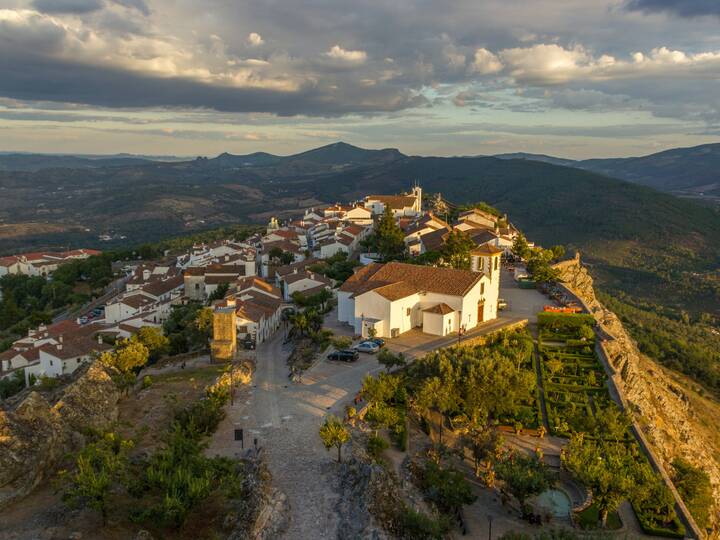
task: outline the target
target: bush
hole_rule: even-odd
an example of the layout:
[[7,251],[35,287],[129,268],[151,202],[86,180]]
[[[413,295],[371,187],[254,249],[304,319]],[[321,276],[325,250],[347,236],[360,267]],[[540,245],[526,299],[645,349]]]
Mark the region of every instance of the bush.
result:
[[203,399],[192,404],[176,413],[175,418],[175,422],[180,430],[189,437],[197,440],[204,436],[212,434],[225,416],[224,405],[228,402],[229,396],[227,389],[218,389],[211,392]]
[[333,346],[338,350],[346,349],[350,347],[352,343],[351,338],[344,336],[338,336],[340,337],[335,337],[330,340]]
[[148,375],[146,375],[142,380],[142,389],[146,389],[152,386],[153,382],[152,378]]
[[413,509],[405,505],[400,514],[397,533],[400,538],[404,538],[416,540],[438,540],[444,538],[446,534],[450,531],[451,525],[449,518],[442,516],[433,517]]
[[382,455],[382,452],[389,447],[389,443],[383,438],[379,436],[375,435],[371,435],[367,443],[367,452],[375,461],[379,461]]

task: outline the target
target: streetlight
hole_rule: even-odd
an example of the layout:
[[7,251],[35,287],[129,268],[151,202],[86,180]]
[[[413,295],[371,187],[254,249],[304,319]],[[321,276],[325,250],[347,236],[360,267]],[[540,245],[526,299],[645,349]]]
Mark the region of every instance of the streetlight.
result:
[[487,516],[489,527],[489,531],[488,540],[492,540],[492,523],[493,519],[492,515],[488,514]]

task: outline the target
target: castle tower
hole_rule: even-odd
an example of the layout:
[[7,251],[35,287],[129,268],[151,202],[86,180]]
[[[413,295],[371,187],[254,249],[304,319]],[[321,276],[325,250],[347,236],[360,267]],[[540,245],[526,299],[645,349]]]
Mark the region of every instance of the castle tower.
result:
[[216,305],[213,314],[213,338],[211,341],[211,352],[213,360],[221,362],[233,361],[237,352],[236,307],[234,298],[230,298]]

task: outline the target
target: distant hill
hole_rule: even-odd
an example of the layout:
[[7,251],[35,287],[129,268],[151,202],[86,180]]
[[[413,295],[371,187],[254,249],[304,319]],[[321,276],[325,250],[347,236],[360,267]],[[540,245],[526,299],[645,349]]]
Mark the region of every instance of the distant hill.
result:
[[653,187],[665,191],[720,191],[720,142],[688,148],[677,148],[641,157],[606,159],[592,159],[576,162],[575,166],[610,176]]
[[518,152],[513,153],[498,154],[493,156],[491,156],[499,159],[520,159],[543,162],[563,166],[574,166],[577,162],[574,160],[555,157],[543,154],[537,154]]
[[716,143],[687,148],[677,148],[641,157],[591,159],[583,160],[573,160],[538,154],[521,153],[501,154],[493,156],[502,159],[522,159],[578,168],[652,187],[659,190],[685,195],[705,195],[720,197],[720,143]]
[[388,162],[397,160],[407,157],[396,149],[391,148],[376,150],[363,149],[343,142],[338,142],[284,158],[289,161],[300,161],[309,162],[326,165],[338,165],[361,164],[366,165],[379,162]]
[[149,164],[154,161],[146,158],[131,156],[118,156],[86,157],[67,155],[33,154],[0,154],[0,170],[11,171],[35,171],[56,168],[78,169],[112,167]]

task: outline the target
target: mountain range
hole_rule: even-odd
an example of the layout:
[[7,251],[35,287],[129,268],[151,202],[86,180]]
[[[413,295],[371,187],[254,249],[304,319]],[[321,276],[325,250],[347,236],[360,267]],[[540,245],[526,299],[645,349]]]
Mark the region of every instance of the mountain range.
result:
[[687,148],[677,148],[639,157],[572,160],[539,154],[517,153],[496,155],[502,159],[522,159],[578,168],[652,187],[660,190],[688,196],[706,196],[720,198],[720,142]]

